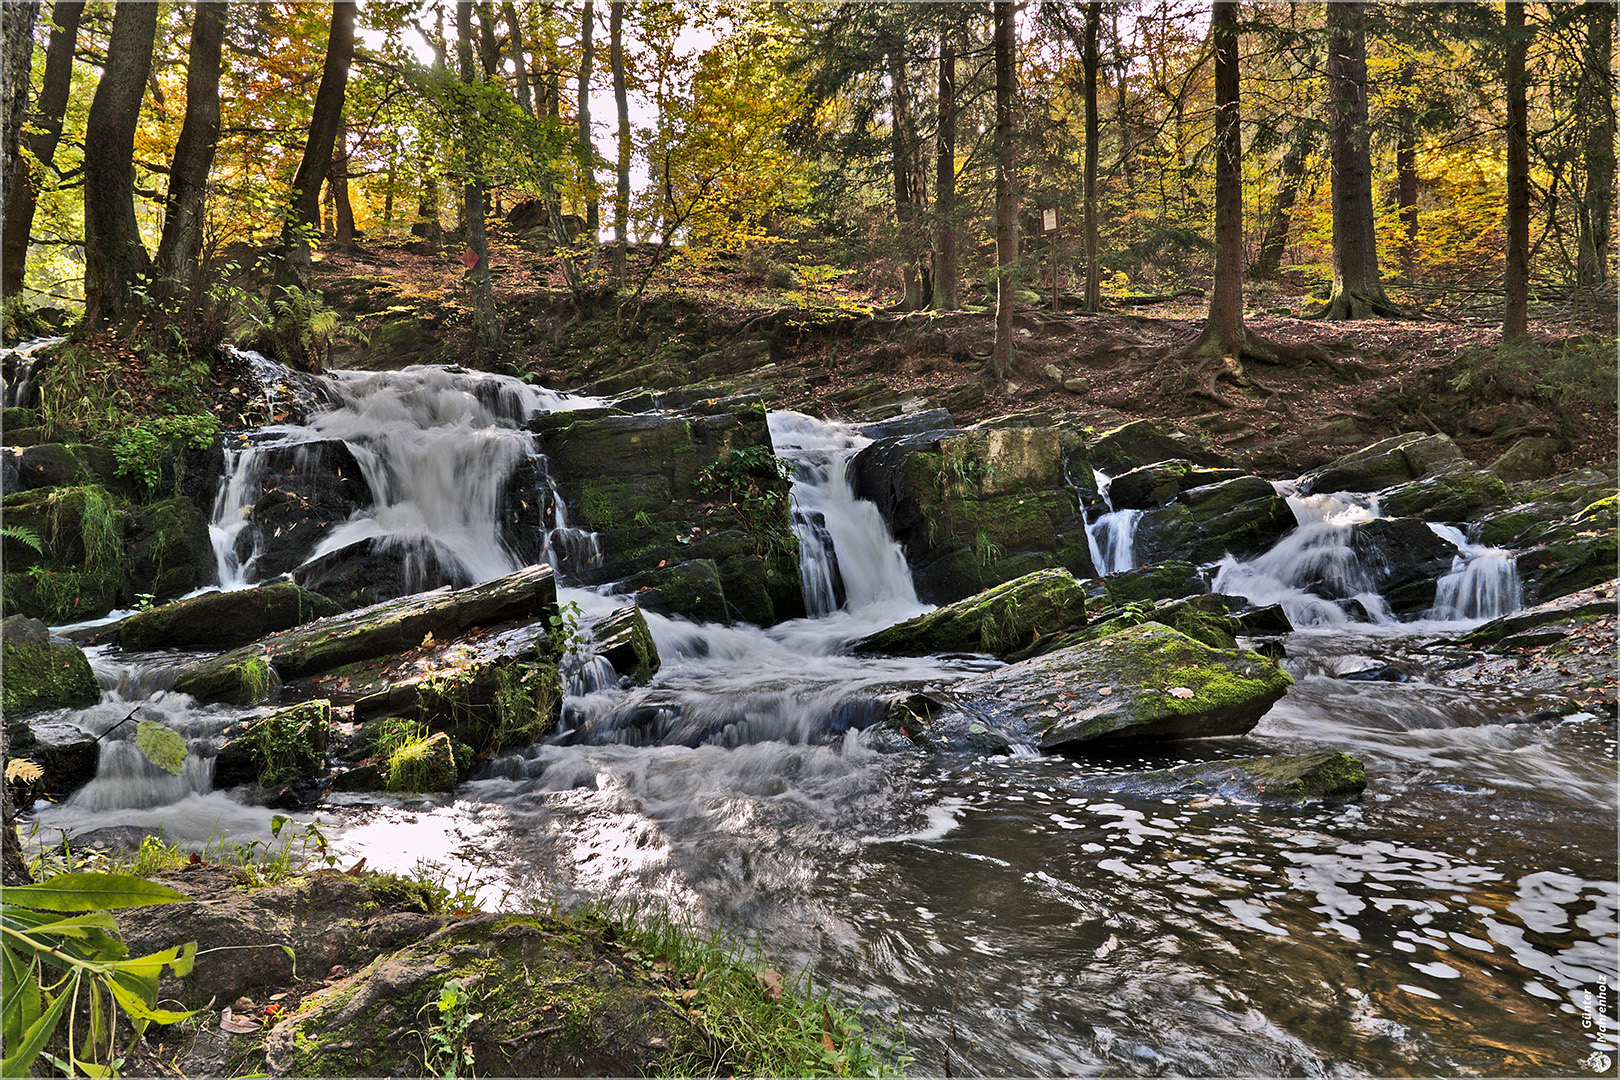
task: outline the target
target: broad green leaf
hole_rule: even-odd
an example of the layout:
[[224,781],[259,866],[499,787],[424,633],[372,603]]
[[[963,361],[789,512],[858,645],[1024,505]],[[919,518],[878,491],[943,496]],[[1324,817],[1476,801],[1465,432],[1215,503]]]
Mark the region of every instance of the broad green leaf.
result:
[[114,979],[107,984],[113,996],[123,1010],[133,1019],[153,1022],[165,1025],[176,1023],[191,1017],[195,1013],[159,1009],[152,1006],[137,993]]
[[46,1011],[24,1033],[9,1055],[0,1061],[0,1077],[25,1077],[31,1075],[29,1068],[55,1030],[70,995],[64,994],[57,997]]
[[7,1045],[15,1045],[22,1037],[24,1031],[38,1019],[41,1006],[39,986],[30,965],[9,946],[0,947],[0,970],[3,974],[6,991],[0,1017],[0,1031]]
[[27,932],[33,937],[49,934],[84,939],[90,938],[92,931],[117,933],[118,929],[116,921],[110,914],[100,911],[94,911],[73,917],[40,924],[31,928]]
[[96,911],[182,901],[188,898],[175,890],[131,875],[99,872],[77,872],[58,875],[38,884],[8,888],[5,894],[5,903],[59,912]]
[[121,960],[116,965],[117,970],[141,977],[157,978],[164,966],[178,967],[184,965],[188,972],[196,952],[196,942],[189,942],[184,945],[173,947],[139,957]]
[[156,721],[143,720],[138,723],[135,746],[155,765],[175,775],[181,775],[187,754],[186,740],[179,733]]

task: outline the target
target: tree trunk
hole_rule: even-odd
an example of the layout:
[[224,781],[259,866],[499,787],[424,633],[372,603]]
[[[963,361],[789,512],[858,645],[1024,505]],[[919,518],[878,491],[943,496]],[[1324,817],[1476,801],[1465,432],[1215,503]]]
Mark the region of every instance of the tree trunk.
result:
[[1397,203],[1403,228],[1400,250],[1400,262],[1404,281],[1409,285],[1415,280],[1418,233],[1417,116],[1410,99],[1416,76],[1415,65],[1409,62],[1402,67],[1400,77],[1402,89],[1401,102],[1396,111],[1397,131],[1396,153]]
[[1214,236],[1217,247],[1209,315],[1201,335],[1190,350],[1193,356],[1239,357],[1245,346],[1243,311],[1244,249],[1243,245],[1238,0],[1214,0],[1210,23],[1214,49],[1215,135],[1215,217]]
[[195,6],[186,78],[186,113],[172,156],[162,233],[155,261],[156,274],[166,292],[176,295],[188,293],[199,264],[204,236],[207,182],[219,138],[221,120],[219,82],[227,6],[223,0],[207,0]]
[[149,268],[149,259],[140,237],[134,204],[134,139],[151,63],[158,12],[157,4],[123,0],[116,5],[104,69],[93,96],[87,120],[84,157],[84,196],[86,325],[92,327],[119,320],[125,313],[134,279]]
[[1374,222],[1364,25],[1365,5],[1361,0],[1342,0],[1327,5],[1327,22],[1330,36],[1327,68],[1329,92],[1333,247],[1333,290],[1323,316],[1334,321],[1397,314],[1383,291],[1378,268]]
[[[7,888],[31,884],[33,880],[22,855],[22,848],[15,821],[16,812],[11,793],[11,784],[0,781],[0,887]],[[0,769],[4,769],[11,761],[9,731],[9,722],[0,722]]]
[[1609,0],[1590,0],[1584,5],[1587,27],[1581,82],[1584,188],[1578,218],[1577,282],[1588,288],[1601,286],[1607,281],[1616,177],[1616,116],[1613,97],[1612,70],[1617,6]]
[[19,164],[18,151],[19,139],[26,110],[32,69],[34,28],[38,17],[39,5],[37,0],[6,3],[0,10],[0,49],[4,58],[0,75],[0,140],[0,206],[5,206],[15,182]]
[[1503,342],[1525,339],[1528,333],[1529,222],[1528,114],[1526,67],[1528,34],[1523,0],[1507,0],[1505,7],[1506,55],[1507,137],[1505,230],[1507,237],[1505,268]]
[[1083,172],[1084,196],[1084,242],[1086,265],[1086,277],[1083,302],[1085,310],[1093,312],[1101,311],[1097,178],[1099,144],[1098,89],[1100,18],[1101,0],[1089,0],[1086,6],[1083,56],[1085,115],[1085,142]]
[[1015,152],[1013,137],[1013,113],[1015,90],[1015,3],[1011,0],[998,0],[993,4],[996,114],[994,145],[996,157],[995,188],[997,265],[996,333],[992,357],[992,375],[998,384],[1005,384],[1011,374],[1013,360],[1012,323],[1014,296],[1017,287],[1018,237],[1016,223],[1017,206],[1014,185]]
[[[52,9],[53,28],[47,52],[41,90],[32,119],[36,131],[22,134],[21,142],[44,168],[50,168],[61,135],[65,110],[69,98],[73,59],[78,29],[84,7],[83,2],[57,2]],[[0,295],[11,296],[20,292],[24,281],[30,233],[37,205],[38,191],[36,183],[20,175],[10,184],[4,205],[3,237],[0,241]],[[26,77],[13,85],[27,85]]]
[[891,96],[891,152],[894,196],[898,231],[903,292],[902,307],[906,310],[917,310],[926,306],[916,265],[919,249],[915,234],[917,226],[917,193],[913,191],[912,180],[914,171],[913,150],[915,134],[911,115],[904,35],[903,31],[896,31],[887,51]]
[[492,3],[485,0],[477,5],[479,36],[479,46],[478,51],[486,83],[499,84],[499,47],[494,8]]
[[283,279],[304,283],[308,278],[308,232],[320,228],[319,202],[322,182],[329,172],[332,153],[343,117],[347,78],[353,55],[355,0],[338,0],[334,5],[322,75],[317,91],[303,156],[292,185],[292,199],[284,224],[281,243],[284,261]]
[[348,182],[351,157],[346,144],[347,130],[346,123],[339,128],[327,181],[332,200],[333,218],[333,238],[338,249],[354,251],[357,246],[355,241],[356,229]]
[[613,0],[611,7],[611,63],[617,118],[617,184],[614,207],[615,219],[615,248],[613,258],[613,272],[615,283],[622,288],[626,280],[627,264],[628,222],[630,210],[631,123],[629,114],[623,48],[623,24],[625,0]]
[[1296,120],[1296,125],[1279,168],[1278,188],[1272,201],[1270,219],[1262,238],[1256,260],[1249,270],[1250,276],[1259,279],[1270,279],[1278,275],[1292,224],[1292,214],[1305,178],[1305,168],[1319,139],[1320,129],[1310,118],[1301,117]]
[[955,36],[960,30],[959,24],[945,24],[940,31],[937,112],[935,213],[937,224],[936,256],[934,262],[932,307],[937,310],[953,310],[959,307],[959,275],[956,232],[956,179],[955,146],[957,126]]
[[503,0],[502,12],[509,28],[509,50],[514,63],[516,75],[516,98],[525,116],[534,117],[535,111],[526,58],[521,22],[512,0]]
[[[466,278],[475,302],[473,316],[475,340],[480,351],[489,356],[500,348],[502,335],[492,296],[485,222],[485,191],[483,176],[481,117],[469,115],[462,118],[466,175],[463,186],[463,196],[469,267]],[[474,61],[471,21],[473,0],[457,0],[457,52],[462,82],[470,86],[478,82]]]
[[589,92],[594,56],[593,34],[594,20],[594,0],[585,0],[582,23],[581,54],[577,88],[578,154],[586,206],[586,231],[593,266],[600,232],[599,205],[595,174],[595,155],[592,137]]

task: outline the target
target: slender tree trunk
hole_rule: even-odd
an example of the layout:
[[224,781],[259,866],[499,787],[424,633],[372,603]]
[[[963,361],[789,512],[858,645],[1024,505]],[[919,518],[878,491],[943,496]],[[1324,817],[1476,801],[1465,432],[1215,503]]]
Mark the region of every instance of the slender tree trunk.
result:
[[1417,115],[1411,103],[1411,91],[1416,79],[1415,64],[1408,62],[1400,70],[1401,104],[1396,110],[1397,132],[1396,154],[1397,200],[1403,231],[1400,249],[1400,262],[1404,281],[1409,284],[1415,281],[1418,234]]
[[917,310],[926,306],[916,264],[919,246],[916,241],[916,193],[912,190],[914,129],[911,115],[904,35],[897,31],[887,50],[891,95],[891,150],[894,197],[898,230],[903,291],[902,307],[906,310]]
[[1101,0],[1088,0],[1085,17],[1084,46],[1082,58],[1085,106],[1085,142],[1083,172],[1084,196],[1084,242],[1086,265],[1086,276],[1083,302],[1085,310],[1093,312],[1101,311],[1097,176],[1099,146],[1098,85]]
[[1505,230],[1507,235],[1503,329],[1503,342],[1525,339],[1528,333],[1529,220],[1528,116],[1526,65],[1528,42],[1524,3],[1520,0],[1506,0],[1504,20],[1507,40],[1506,68],[1507,126],[1506,198]]
[[[69,98],[74,50],[84,3],[59,1],[52,8],[53,27],[47,52],[41,90],[32,119],[37,131],[21,135],[22,143],[44,168],[50,168],[62,131],[65,109]],[[37,205],[38,187],[32,179],[19,175],[7,192],[0,249],[0,295],[11,296],[20,292],[24,280],[30,233]],[[26,85],[28,79],[24,78],[17,85]]]
[[328,176],[328,185],[332,196],[333,210],[333,240],[341,250],[356,250],[356,228],[349,188],[349,168],[351,157],[346,144],[347,126],[340,126],[332,158],[332,164]]
[[957,211],[955,146],[957,126],[955,35],[961,31],[954,21],[942,26],[939,37],[939,59],[937,107],[935,216],[937,224],[936,256],[934,263],[932,307],[938,310],[953,310],[959,307],[959,275],[955,215]]
[[594,0],[585,0],[582,22],[581,55],[577,87],[578,153],[586,203],[586,228],[592,264],[594,265],[600,230],[599,205],[595,173],[595,152],[592,138],[590,104],[590,82],[594,59],[593,31],[594,27]]
[[1616,164],[1616,117],[1613,94],[1614,43],[1617,7],[1611,0],[1590,0],[1584,5],[1587,27],[1581,82],[1584,188],[1578,218],[1577,282],[1588,288],[1602,286],[1608,279],[1611,223],[1615,202]]
[[1134,155],[1131,126],[1128,111],[1128,85],[1126,77],[1131,59],[1126,53],[1119,29],[1118,21],[1120,5],[1115,4],[1111,12],[1111,31],[1114,54],[1115,84],[1115,121],[1118,128],[1119,148],[1118,166],[1128,181],[1134,176]]
[[1014,187],[1015,153],[1013,134],[1015,83],[1015,3],[1011,0],[997,0],[993,5],[996,109],[995,138],[996,163],[995,184],[997,272],[996,334],[992,357],[992,375],[998,383],[1005,384],[1011,374],[1013,360],[1012,320],[1019,254],[1016,219],[1017,205]]
[[623,45],[624,0],[613,0],[611,7],[611,63],[617,118],[617,184],[614,207],[615,221],[615,248],[613,258],[613,272],[615,283],[621,287],[625,284],[627,272],[628,222],[630,210],[631,126],[628,104]]
[[389,149],[385,177],[384,200],[382,212],[382,225],[385,232],[391,229],[394,211],[395,189],[397,181],[397,144],[390,144]]
[[503,0],[502,11],[509,28],[509,50],[514,63],[516,78],[516,98],[525,116],[534,117],[535,111],[526,58],[521,22],[512,0]]
[[[0,887],[7,888],[31,884],[33,880],[22,855],[22,847],[15,820],[16,811],[11,792],[11,784],[0,782]],[[0,769],[4,769],[11,760],[9,730],[9,723],[0,723]]]
[[355,0],[339,0],[333,5],[329,36],[321,80],[317,90],[303,156],[293,181],[291,202],[284,224],[281,244],[284,262],[283,279],[300,283],[308,282],[309,258],[307,231],[319,229],[321,184],[330,169],[332,153],[343,118],[347,78],[353,55],[355,10]]
[[[469,267],[466,278],[474,299],[474,330],[477,347],[486,355],[493,354],[501,346],[502,332],[493,302],[485,222],[485,194],[481,137],[482,117],[470,115],[461,118],[467,174],[463,186],[463,194]],[[469,87],[477,82],[471,28],[472,0],[457,0],[457,50],[461,81]]]
[[1215,238],[1217,249],[1209,315],[1203,331],[1191,351],[1193,355],[1241,356],[1245,343],[1243,300],[1244,247],[1243,243],[1238,11],[1238,0],[1214,0],[1210,23],[1214,49],[1215,135]]
[[1297,120],[1286,151],[1279,167],[1278,187],[1272,202],[1268,225],[1262,236],[1256,260],[1249,270],[1250,276],[1257,279],[1270,279],[1278,275],[1292,225],[1292,214],[1305,179],[1306,166],[1320,138],[1320,126],[1308,118],[1302,117]]
[[92,100],[87,120],[84,159],[84,196],[86,325],[92,327],[120,320],[126,311],[135,277],[149,268],[149,259],[140,237],[134,204],[134,139],[151,63],[158,12],[157,4],[120,0],[115,9],[105,68]]
[[499,71],[499,44],[493,3],[484,0],[477,5],[479,36],[478,54],[483,68],[485,82],[492,84],[498,84],[500,80]]
[[1334,321],[1396,314],[1383,289],[1378,269],[1374,221],[1364,24],[1366,4],[1358,0],[1341,0],[1327,5],[1327,20],[1330,38],[1327,69],[1329,90],[1333,246],[1333,290],[1323,316]]
[[0,10],[0,51],[4,54],[0,67],[0,134],[0,206],[6,205],[18,171],[18,153],[19,139],[26,110],[32,69],[34,28],[38,18],[39,6],[37,0],[6,3]]
[[186,114],[172,156],[162,235],[155,260],[156,274],[170,294],[188,293],[199,264],[204,236],[207,181],[216,151],[220,129],[219,80],[227,7],[223,0],[207,0],[195,6],[186,78]]

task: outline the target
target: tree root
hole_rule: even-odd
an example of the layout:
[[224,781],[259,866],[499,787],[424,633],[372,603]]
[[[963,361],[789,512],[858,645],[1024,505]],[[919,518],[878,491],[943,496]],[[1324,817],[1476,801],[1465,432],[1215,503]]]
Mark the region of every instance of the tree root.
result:
[[1368,296],[1355,290],[1343,290],[1333,294],[1321,310],[1310,314],[1307,318],[1328,321],[1346,321],[1370,318],[1402,319],[1409,316],[1382,296]]

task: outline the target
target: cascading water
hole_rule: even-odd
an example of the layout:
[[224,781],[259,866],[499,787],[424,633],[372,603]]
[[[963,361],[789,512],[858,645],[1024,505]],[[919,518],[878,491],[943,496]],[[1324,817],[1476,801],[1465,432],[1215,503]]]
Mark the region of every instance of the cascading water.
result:
[[1518,611],[1522,606],[1522,596],[1516,559],[1509,551],[1470,543],[1461,531],[1449,525],[1430,523],[1430,529],[1458,548],[1451,571],[1437,581],[1435,606],[1427,613],[1429,618],[1441,621],[1458,621],[1492,619]]
[[1377,497],[1345,494],[1297,496],[1287,484],[1278,486],[1299,524],[1264,554],[1245,562],[1229,556],[1221,561],[1212,585],[1215,592],[1241,597],[1258,606],[1280,604],[1296,628],[1343,626],[1356,621],[1336,599],[1356,601],[1374,623],[1391,623],[1395,620],[1350,543],[1353,526],[1378,517]]
[[1085,528],[1093,564],[1100,576],[1134,568],[1134,535],[1143,511],[1131,509],[1114,510],[1110,495],[1111,478],[1099,469],[1093,472],[1099,495],[1108,509]]

